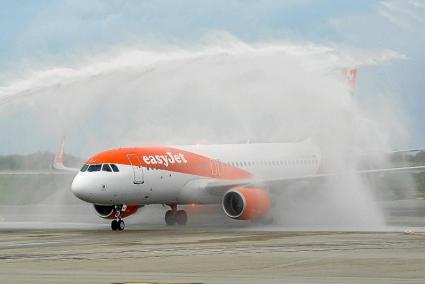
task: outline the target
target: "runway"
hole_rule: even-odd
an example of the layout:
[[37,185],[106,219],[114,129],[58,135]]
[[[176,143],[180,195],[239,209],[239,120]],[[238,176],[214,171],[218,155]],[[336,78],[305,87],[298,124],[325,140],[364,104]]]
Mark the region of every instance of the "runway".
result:
[[425,233],[381,232],[279,232],[190,227],[186,228],[168,228],[164,226],[151,226],[146,228],[114,232],[105,229],[67,230],[26,230],[2,229],[0,236],[0,272],[2,283],[73,283],[77,282],[94,283],[116,283],[137,282],[170,283],[349,283],[425,283],[425,277]]
[[71,198],[69,191],[64,189],[62,194],[44,199],[42,203],[30,204],[0,205],[0,283],[7,283],[187,283],[425,283],[425,208],[423,200],[392,201],[383,203],[387,218],[387,226],[370,228],[366,227],[359,228],[350,226],[332,227],[323,225],[255,226],[227,218],[222,211],[212,207],[189,207],[189,225],[184,227],[168,227],[162,224],[166,208],[161,206],[147,206],[136,215],[126,219],[127,227],[124,232],[112,232],[109,227],[109,221],[98,218],[90,205]]

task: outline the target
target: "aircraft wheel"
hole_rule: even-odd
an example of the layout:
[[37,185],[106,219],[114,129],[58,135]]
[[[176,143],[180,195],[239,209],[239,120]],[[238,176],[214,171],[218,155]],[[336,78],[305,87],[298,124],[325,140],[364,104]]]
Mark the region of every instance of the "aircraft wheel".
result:
[[124,230],[125,226],[125,224],[123,220],[119,220],[117,224],[118,224],[118,230],[120,231]]
[[186,211],[182,210],[178,210],[176,213],[175,217],[176,221],[177,224],[180,225],[186,225],[187,221],[187,215]]
[[168,210],[165,215],[165,220],[166,224],[170,226],[170,225],[174,225],[176,223],[175,212],[171,210]]
[[118,230],[119,226],[118,222],[117,220],[113,220],[111,223],[111,229],[114,231]]

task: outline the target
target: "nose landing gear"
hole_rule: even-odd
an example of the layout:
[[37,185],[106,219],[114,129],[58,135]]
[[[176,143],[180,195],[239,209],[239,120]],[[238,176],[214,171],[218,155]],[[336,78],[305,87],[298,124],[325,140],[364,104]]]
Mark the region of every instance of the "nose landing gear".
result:
[[114,231],[120,231],[124,230],[125,226],[125,224],[123,220],[121,218],[122,212],[125,211],[126,207],[125,205],[116,205],[115,208],[115,215],[116,219],[111,222],[111,229]]
[[114,231],[118,231],[116,230],[120,231],[124,230],[125,226],[125,224],[123,220],[119,219],[120,220],[113,220],[111,223],[111,229]]
[[186,211],[182,210],[177,210],[177,205],[175,204],[171,205],[169,205],[171,208],[171,210],[168,210],[165,215],[165,220],[166,224],[170,226],[173,225],[177,224],[178,225],[186,225],[187,221],[187,215]]

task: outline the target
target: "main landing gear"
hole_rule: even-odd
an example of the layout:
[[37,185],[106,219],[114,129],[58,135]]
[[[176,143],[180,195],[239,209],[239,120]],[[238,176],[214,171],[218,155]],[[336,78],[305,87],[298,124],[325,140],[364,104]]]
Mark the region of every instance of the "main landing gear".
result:
[[171,205],[169,205],[171,208],[171,210],[168,210],[165,215],[165,220],[166,224],[170,226],[173,225],[177,224],[178,225],[186,225],[187,221],[187,215],[186,211],[182,210],[177,210],[177,205],[175,204]]
[[111,229],[114,231],[120,231],[124,230],[125,226],[125,224],[123,220],[121,219],[122,213],[126,209],[121,205],[116,205],[115,208],[115,215],[116,219],[111,222]]

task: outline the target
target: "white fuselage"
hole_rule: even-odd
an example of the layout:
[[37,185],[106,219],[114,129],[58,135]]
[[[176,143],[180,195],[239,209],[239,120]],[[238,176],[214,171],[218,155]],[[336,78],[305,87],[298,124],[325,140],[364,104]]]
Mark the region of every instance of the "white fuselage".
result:
[[[218,145],[206,145],[176,146],[171,149],[187,153],[179,159],[181,169],[174,170],[173,165],[163,162],[161,167],[153,167],[150,159],[157,156],[158,162],[166,159],[169,152],[165,152],[161,155],[150,155],[151,148],[147,147],[137,148],[137,154],[132,154],[131,149],[123,155],[133,155],[131,163],[121,163],[113,158],[109,158],[97,164],[116,164],[120,172],[106,171],[79,172],[73,182],[72,189],[75,195],[81,199],[90,203],[106,205],[123,204],[135,204],[139,205],[152,204],[158,204],[221,203],[222,194],[215,194],[206,190],[206,186],[209,182],[226,180],[229,178],[226,174],[229,168],[241,170],[256,179],[272,179],[276,177],[286,177],[310,175],[317,173],[321,158],[319,148],[308,140],[297,143],[230,144]],[[209,162],[197,163],[191,158],[191,154],[204,157]],[[88,164],[96,164],[95,158]],[[140,161],[140,165],[133,161]],[[172,158],[171,162],[177,163]],[[116,151],[123,151],[121,148]]]

